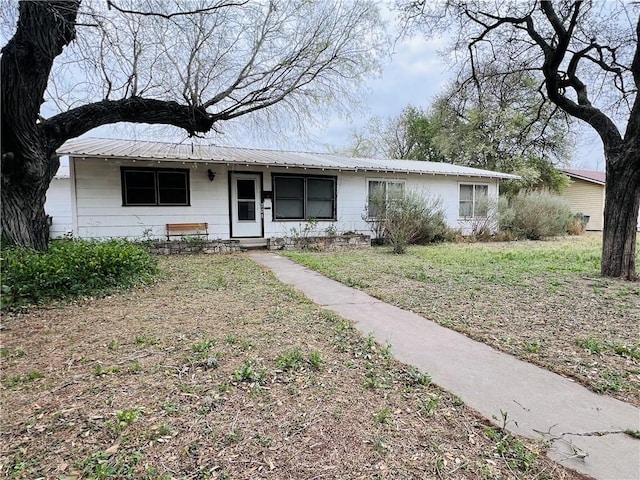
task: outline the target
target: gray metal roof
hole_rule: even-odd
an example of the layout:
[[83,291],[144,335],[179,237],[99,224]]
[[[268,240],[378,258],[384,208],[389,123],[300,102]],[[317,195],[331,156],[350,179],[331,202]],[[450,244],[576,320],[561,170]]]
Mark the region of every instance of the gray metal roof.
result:
[[273,167],[298,167],[312,169],[347,171],[362,171],[394,173],[405,173],[513,179],[520,178],[514,175],[444,163],[407,160],[391,160],[358,158],[322,153],[299,152],[255,149],[217,146],[213,145],[183,144],[144,141],[94,138],[71,139],[58,150],[58,154],[76,157],[107,158],[125,158],[147,160],[180,161],[268,166]]

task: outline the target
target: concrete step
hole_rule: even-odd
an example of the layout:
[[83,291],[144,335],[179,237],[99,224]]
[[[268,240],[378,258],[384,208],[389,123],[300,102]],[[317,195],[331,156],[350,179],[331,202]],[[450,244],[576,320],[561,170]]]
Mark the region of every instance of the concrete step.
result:
[[240,242],[240,247],[244,250],[266,250],[268,247],[268,240],[265,238],[238,238],[239,244]]

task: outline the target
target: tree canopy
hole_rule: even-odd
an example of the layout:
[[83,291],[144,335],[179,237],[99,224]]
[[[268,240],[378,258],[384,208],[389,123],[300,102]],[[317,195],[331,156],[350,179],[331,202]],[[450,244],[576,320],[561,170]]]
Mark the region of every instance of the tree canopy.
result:
[[434,133],[430,118],[422,108],[407,104],[398,115],[383,119],[379,117],[374,117],[370,119],[363,129],[352,129],[350,142],[345,148],[340,150],[341,153],[357,157],[442,161],[440,154],[434,149],[433,140]]
[[506,78],[501,82],[486,82],[478,92],[471,84],[454,83],[436,99],[431,108],[430,122],[435,133],[432,139],[435,148],[446,161],[470,166],[520,175],[523,180],[506,183],[502,191],[512,191],[520,189],[544,188],[557,192],[568,186],[568,178],[556,170],[569,164],[573,151],[573,139],[568,118],[540,100],[535,89],[534,79],[528,74]]
[[[522,180],[505,182],[501,191],[514,193],[521,189],[547,188],[558,193],[568,185],[569,179],[556,169],[569,163],[572,151],[572,139],[567,118],[543,103],[538,96],[532,79],[525,74],[484,88],[479,92],[463,84],[453,83],[437,97],[427,110],[410,105],[403,108],[399,115],[383,120],[374,116],[363,130],[353,130],[351,143],[343,153],[356,156],[435,161],[440,161],[520,175]],[[544,117],[545,123],[537,121]]]

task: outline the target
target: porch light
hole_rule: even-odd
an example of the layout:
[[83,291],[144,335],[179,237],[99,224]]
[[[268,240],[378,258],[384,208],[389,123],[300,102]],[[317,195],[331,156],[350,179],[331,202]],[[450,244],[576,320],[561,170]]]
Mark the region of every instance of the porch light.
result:
[[214,172],[210,169],[207,170],[207,175],[210,182],[213,182],[215,178],[216,174],[215,172]]

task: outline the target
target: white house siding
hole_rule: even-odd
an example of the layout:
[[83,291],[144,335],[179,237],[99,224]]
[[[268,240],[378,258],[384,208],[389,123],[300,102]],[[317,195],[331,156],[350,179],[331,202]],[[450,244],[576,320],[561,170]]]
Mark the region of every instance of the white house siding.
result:
[[[213,183],[206,178],[209,165],[177,162],[86,159],[73,159],[73,173],[75,177],[77,229],[76,235],[81,238],[109,238],[113,237],[135,239],[161,238],[166,236],[166,223],[209,223],[209,234],[211,238],[228,238],[229,233],[228,202],[228,191],[226,175],[222,175],[219,168],[214,168],[218,175]],[[143,167],[181,168],[190,169],[190,206],[122,206],[121,166]]]
[[562,197],[566,200],[569,206],[574,213],[581,213],[590,217],[589,221],[586,226],[586,230],[599,231],[603,230],[603,220],[605,188],[606,186],[574,178],[568,188],[562,193]]
[[342,172],[338,178],[337,207],[337,216],[340,220],[336,226],[339,231],[351,230],[370,234],[369,226],[362,218],[367,200],[369,180],[399,180],[404,181],[406,190],[419,192],[434,199],[440,199],[445,216],[445,220],[450,227],[462,229],[464,233],[468,233],[469,223],[459,217],[459,183],[481,184],[489,186],[489,196],[497,200],[498,191],[497,180],[493,179],[432,175],[410,175],[382,174],[374,172]]
[[[342,172],[326,170],[276,167],[269,168],[265,167],[185,162],[162,162],[146,160],[84,159],[73,159],[72,174],[75,178],[77,225],[75,233],[79,238],[104,238],[117,237],[133,239],[160,238],[166,236],[166,223],[209,223],[209,238],[229,239],[230,235],[229,192],[229,175],[230,171],[262,173],[264,191],[272,191],[272,173],[333,176],[337,178],[337,221],[322,221],[318,223],[313,233],[323,234],[328,226],[332,226],[339,232],[349,231],[371,233],[368,225],[362,218],[367,200],[368,180],[381,179],[405,180],[405,188],[422,191],[432,196],[441,198],[447,224],[454,228],[465,228],[464,221],[458,218],[459,183],[488,184],[490,197],[497,199],[497,179],[433,175],[383,174],[372,172]],[[122,206],[121,166],[176,168],[188,168],[190,172],[190,206],[151,206]],[[293,229],[299,231],[306,225],[303,221],[274,221],[272,200],[266,200],[264,204],[264,236],[268,238],[290,235]],[[216,173],[215,181],[210,182],[206,175],[209,168]]]
[[51,217],[50,238],[60,238],[72,231],[73,227],[71,203],[70,177],[54,177],[47,192],[45,207],[46,214]]

